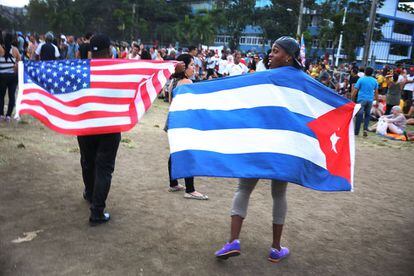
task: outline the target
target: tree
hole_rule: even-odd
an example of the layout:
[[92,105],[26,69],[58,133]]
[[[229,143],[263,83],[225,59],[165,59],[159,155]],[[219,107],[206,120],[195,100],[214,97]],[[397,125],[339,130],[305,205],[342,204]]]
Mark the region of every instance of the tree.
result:
[[[355,1],[343,0],[339,1],[335,0],[327,0],[318,7],[319,13],[323,15],[323,21],[321,25],[318,37],[323,48],[325,48],[327,40],[332,40],[333,48],[338,48],[339,36],[342,30],[343,32],[343,47],[344,51],[347,56],[349,61],[355,60],[355,49],[364,45],[365,33],[367,29],[368,19],[371,5],[371,1],[367,0],[353,0]],[[382,38],[380,27],[388,20],[376,16],[375,29],[373,39],[375,42]],[[345,6],[349,7],[345,25],[342,27],[342,20]],[[379,0],[378,4],[379,8],[383,4],[383,0]]]

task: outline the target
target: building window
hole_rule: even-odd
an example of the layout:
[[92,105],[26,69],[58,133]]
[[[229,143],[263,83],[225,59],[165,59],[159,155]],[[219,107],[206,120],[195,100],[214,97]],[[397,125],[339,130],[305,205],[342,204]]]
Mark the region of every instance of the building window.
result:
[[230,36],[225,36],[225,43],[229,43],[230,39]]
[[215,42],[216,43],[221,43],[219,44],[224,43],[224,36],[219,35],[219,36],[216,37]]
[[396,33],[408,35],[412,35],[413,33],[413,25],[405,23],[399,22],[395,22],[394,27],[394,32]]
[[313,39],[312,42],[312,48],[318,48],[319,46],[319,40],[317,39]]
[[246,38],[244,37],[240,37],[239,43],[241,44],[245,44],[246,42]]
[[391,44],[389,53],[392,55],[404,56],[408,56],[409,48],[409,46],[398,44]]
[[326,44],[326,48],[328,49],[332,49],[333,47],[333,41],[331,40],[327,40]]

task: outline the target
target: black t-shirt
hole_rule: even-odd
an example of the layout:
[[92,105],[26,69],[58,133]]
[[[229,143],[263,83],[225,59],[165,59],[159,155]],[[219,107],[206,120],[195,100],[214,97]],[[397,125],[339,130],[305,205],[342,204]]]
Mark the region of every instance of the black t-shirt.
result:
[[40,50],[40,60],[54,60],[56,59],[55,52],[56,51],[54,46],[52,43],[46,42],[48,43],[43,44]]
[[350,76],[349,82],[350,86],[351,88],[353,83],[354,84],[358,81],[359,77],[360,76],[354,75],[356,76]]
[[88,59],[88,52],[90,52],[91,51],[90,46],[90,44],[88,43],[84,43],[79,46],[80,58],[83,59]]

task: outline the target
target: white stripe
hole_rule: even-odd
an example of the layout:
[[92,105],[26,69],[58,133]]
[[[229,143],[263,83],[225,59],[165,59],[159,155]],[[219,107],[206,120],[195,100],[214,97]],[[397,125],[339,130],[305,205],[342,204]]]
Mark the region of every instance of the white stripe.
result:
[[152,75],[136,75],[138,74],[132,75],[95,75],[91,74],[90,78],[91,82],[114,82],[118,83],[125,82],[134,82],[138,83],[150,77]]
[[147,80],[145,84],[146,86],[147,91],[150,98],[151,104],[157,96],[157,92],[154,86],[152,81],[153,79],[151,78]]
[[135,62],[131,62],[119,64],[107,65],[103,65],[101,66],[97,65],[91,66],[91,71],[113,70],[124,69],[167,69],[173,72],[175,67],[174,63],[168,63],[170,62],[162,63],[152,63],[146,62],[139,61]]
[[60,128],[65,129],[81,129],[97,127],[115,126],[122,125],[127,125],[131,123],[130,117],[126,116],[122,117],[113,117],[101,118],[89,119],[77,121],[70,121],[64,120],[58,117],[51,115],[43,108],[38,106],[34,106],[25,104],[21,104],[21,109],[29,109],[34,111],[48,118],[52,124]]
[[318,140],[307,135],[291,131],[283,130],[251,129],[238,129],[216,130],[203,131],[186,128],[168,129],[168,134],[171,153],[187,150],[200,150],[216,152],[226,154],[261,153],[276,153],[296,156],[308,160],[317,165],[326,169],[326,159],[324,154],[320,148]]
[[19,61],[18,64],[18,92],[16,102],[16,108],[15,119],[19,120],[20,118],[20,109],[21,97],[23,96],[24,82],[24,65],[22,61]]
[[[351,174],[350,178],[351,186],[351,192],[355,191],[354,190],[354,176],[355,156],[355,143],[354,124],[354,120],[351,120],[350,124],[349,125],[349,134],[348,132],[349,138],[349,143],[350,157],[351,165],[350,163]],[[353,119],[361,107],[361,105],[360,104],[356,104],[354,107],[353,114]]]
[[48,106],[58,110],[65,114],[72,115],[79,115],[89,111],[103,111],[120,112],[129,111],[129,104],[115,104],[93,103],[85,103],[75,107],[68,106],[57,101],[44,95],[37,93],[30,93],[32,94],[23,95],[22,100],[38,100]]
[[175,96],[169,111],[177,111],[203,109],[210,110],[231,110],[248,108],[271,106],[284,107],[288,109],[292,112],[298,113],[309,117],[316,118],[334,109],[335,108],[302,91],[295,89],[268,84],[262,84],[238,88],[218,91],[213,93],[197,94],[186,93]]
[[[135,89],[113,89],[93,88],[89,88],[87,89],[82,89],[75,92],[68,93],[64,94],[54,94],[54,96],[65,102],[75,100],[82,97],[87,96],[111,97],[116,98],[133,98],[135,95]],[[24,84],[23,88],[26,89],[32,88],[35,89],[39,89],[48,92],[36,84],[30,83],[32,84]]]
[[143,83],[139,86],[138,90],[137,95],[135,99],[135,103],[137,115],[138,121],[141,119],[145,112],[145,107],[140,93],[143,85],[145,84]]

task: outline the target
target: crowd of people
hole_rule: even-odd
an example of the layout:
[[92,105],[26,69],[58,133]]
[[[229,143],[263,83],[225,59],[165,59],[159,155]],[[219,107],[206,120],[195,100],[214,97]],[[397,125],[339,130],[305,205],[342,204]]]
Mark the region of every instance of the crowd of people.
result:
[[[21,60],[41,60],[103,58],[114,58],[140,60],[176,60],[181,62],[182,70],[177,70],[172,76],[170,83],[166,85],[162,96],[168,101],[172,102],[171,91],[178,86],[211,79],[252,73],[264,70],[289,66],[306,71],[312,78],[331,88],[339,94],[355,101],[361,105],[356,121],[355,135],[359,134],[360,126],[364,121],[364,136],[371,130],[376,129],[376,125],[369,126],[370,119],[379,120],[389,131],[396,134],[405,135],[408,139],[411,134],[405,131],[406,124],[413,123],[413,104],[414,68],[392,68],[386,67],[376,72],[370,67],[362,68],[354,64],[342,64],[337,68],[331,68],[327,60],[317,63],[313,63],[303,68],[299,56],[300,47],[296,40],[290,37],[282,37],[275,41],[270,52],[265,55],[226,50],[200,49],[194,46],[176,49],[172,45],[164,48],[156,46],[147,47],[143,44],[134,41],[130,44],[111,42],[107,36],[100,34],[94,35],[90,33],[78,38],[62,35],[57,38],[50,31],[43,36],[3,33],[0,37],[0,76],[1,90],[0,115],[1,120],[10,121],[15,101],[15,93],[18,81],[17,72],[17,62]],[[121,138],[121,132],[108,134],[78,136],[81,159],[82,174],[85,186],[83,196],[91,205],[90,223],[94,225],[105,223],[110,219],[109,213],[105,211],[105,203],[109,190],[117,152]],[[238,189],[234,197],[231,213],[231,237],[221,250],[216,252],[216,258],[226,259],[240,254],[240,245],[239,236],[247,210],[250,196],[259,179],[240,179]],[[268,259],[273,262],[277,262],[289,255],[289,249],[280,244],[287,209],[286,194],[287,182],[273,179],[272,184],[273,210],[273,240]],[[190,199],[207,200],[208,196],[196,191],[194,185],[194,178],[186,178],[184,187],[171,178],[171,160],[168,161],[168,168],[170,177],[169,192],[185,191],[184,197]],[[4,115],[4,98],[7,90],[9,101],[6,117]],[[297,70],[297,74],[304,74]]]
[[[332,66],[327,59],[317,62],[307,62],[304,68],[309,75],[325,85],[331,88],[339,94],[361,104],[362,108],[357,117],[355,134],[359,135],[359,127],[364,119],[364,136],[367,136],[367,131],[374,131],[368,125],[370,120],[377,121],[380,117],[390,115],[393,106],[399,106],[406,119],[399,125],[399,129],[405,134],[405,124],[414,124],[413,89],[414,67],[405,68],[401,67],[396,68],[387,65],[376,71],[371,68],[363,68],[354,63],[344,63],[337,67]],[[51,31],[44,34],[25,34],[18,32],[14,34],[4,33],[0,38],[0,75],[2,79],[0,89],[0,106],[3,107],[5,95],[8,90],[9,103],[6,115],[1,107],[0,120],[10,121],[15,103],[15,94],[17,86],[17,62],[22,60],[86,59],[91,57],[90,40],[93,34],[88,33],[80,37],[72,35],[63,35],[55,36]],[[157,45],[146,46],[136,41],[130,43],[111,41],[110,48],[113,58],[141,60],[175,60],[182,54],[190,54],[194,61],[194,74],[188,78],[194,82],[261,71],[268,69],[269,55],[270,50],[266,53],[231,51],[227,49],[222,50],[203,48],[192,46],[185,48],[174,48],[171,44],[167,47],[161,47]],[[169,86],[166,86],[160,96],[168,101]],[[388,130],[395,133],[394,128]],[[371,86],[367,85],[370,81]]]

